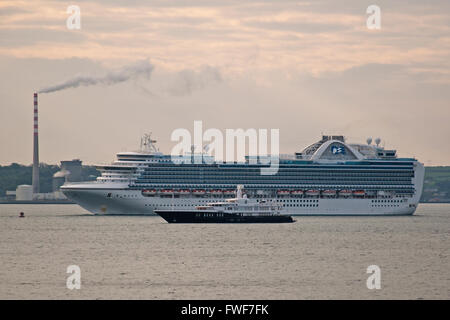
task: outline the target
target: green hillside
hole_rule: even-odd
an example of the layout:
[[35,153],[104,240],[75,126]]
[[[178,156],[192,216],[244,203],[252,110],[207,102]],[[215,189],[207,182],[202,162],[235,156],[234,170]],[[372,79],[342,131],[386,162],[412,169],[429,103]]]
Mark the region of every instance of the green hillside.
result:
[[[6,190],[16,190],[17,185],[26,184],[31,185],[32,181],[32,166],[26,166],[15,163],[8,166],[0,166],[0,198],[6,196]],[[48,192],[52,192],[52,180],[53,174],[60,170],[60,167],[56,165],[50,165],[42,163],[40,165],[40,192],[44,193]],[[83,166],[82,171],[83,180],[92,180],[92,176],[98,176],[99,172],[94,167],[88,166]]]
[[450,166],[443,166],[439,167],[425,167],[425,174],[424,187],[422,197],[422,201],[427,202],[450,202]]

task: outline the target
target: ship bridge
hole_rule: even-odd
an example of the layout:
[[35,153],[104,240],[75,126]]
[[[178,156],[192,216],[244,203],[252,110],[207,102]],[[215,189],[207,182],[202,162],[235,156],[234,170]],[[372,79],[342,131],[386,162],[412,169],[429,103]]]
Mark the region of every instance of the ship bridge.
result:
[[377,139],[376,145],[371,145],[372,140],[370,137],[367,141],[367,144],[346,144],[344,136],[323,135],[321,140],[308,146],[301,152],[295,154],[296,159],[300,159],[316,161],[336,161],[376,159],[396,159],[396,150],[386,150],[382,147],[378,146],[381,140]]

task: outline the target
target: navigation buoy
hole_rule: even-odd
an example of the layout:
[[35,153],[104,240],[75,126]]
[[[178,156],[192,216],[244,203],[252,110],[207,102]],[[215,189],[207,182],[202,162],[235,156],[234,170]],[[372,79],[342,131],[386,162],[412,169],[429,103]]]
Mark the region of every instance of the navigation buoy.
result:
[[20,212],[19,218],[20,217],[22,218],[25,217],[24,214],[24,212]]

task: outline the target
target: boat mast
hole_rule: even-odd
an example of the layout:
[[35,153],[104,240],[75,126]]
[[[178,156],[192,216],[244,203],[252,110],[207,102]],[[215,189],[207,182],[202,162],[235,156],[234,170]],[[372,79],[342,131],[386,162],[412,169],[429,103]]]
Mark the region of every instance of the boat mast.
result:
[[144,134],[142,138],[141,139],[141,145],[140,143],[141,151],[143,152],[150,153],[154,153],[158,152],[158,150],[155,145],[155,143],[158,141],[151,138],[152,133],[151,132],[147,134]]
[[241,199],[243,198],[243,194],[242,191],[244,187],[244,185],[237,185],[236,196],[237,199]]

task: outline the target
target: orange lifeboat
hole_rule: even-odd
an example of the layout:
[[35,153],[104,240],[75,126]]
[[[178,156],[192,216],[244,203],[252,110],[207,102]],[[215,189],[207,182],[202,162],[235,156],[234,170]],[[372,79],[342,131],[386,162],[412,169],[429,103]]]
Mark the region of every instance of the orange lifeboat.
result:
[[143,196],[152,196],[156,194],[158,192],[154,189],[143,189],[141,192]]
[[304,194],[303,190],[293,190],[292,192],[291,190],[291,195],[296,196],[300,196]]
[[361,197],[365,195],[366,194],[364,190],[355,190],[354,192],[353,190],[353,195],[356,196]]
[[319,190],[308,190],[304,193],[308,196],[318,196],[320,194]]
[[323,196],[331,197],[336,195],[336,190],[331,190],[332,189],[328,190],[324,190],[322,193]]
[[191,192],[195,195],[203,195],[207,192],[203,189],[196,189]]
[[338,196],[347,197],[348,197],[352,195],[352,191],[350,190],[340,190],[338,194],[340,195]]
[[174,194],[174,190],[170,189],[162,189],[160,192],[161,195],[172,195]]
[[228,196],[236,194],[235,193],[235,191],[233,190],[223,190],[223,194]]

